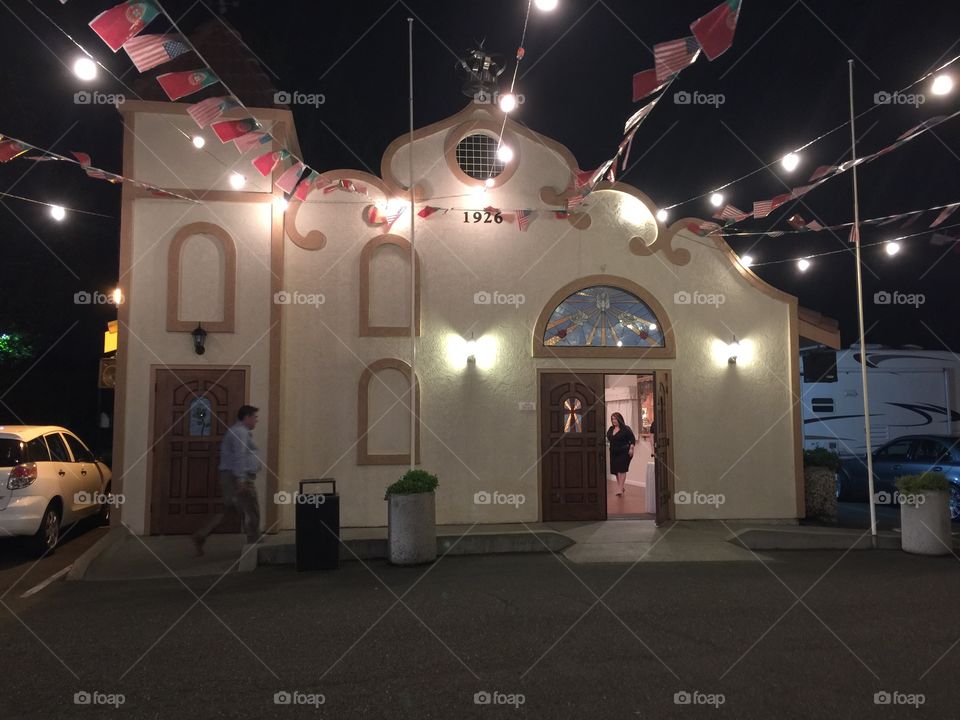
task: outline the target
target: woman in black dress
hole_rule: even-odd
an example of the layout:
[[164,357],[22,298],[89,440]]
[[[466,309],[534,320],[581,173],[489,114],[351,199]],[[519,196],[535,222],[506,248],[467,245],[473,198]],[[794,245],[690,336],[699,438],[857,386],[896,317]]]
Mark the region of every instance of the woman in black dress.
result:
[[625,486],[626,474],[633,456],[636,439],[634,433],[625,423],[623,417],[620,413],[616,412],[611,415],[611,426],[606,433],[610,446],[610,473],[616,476],[618,488],[617,497],[625,494]]

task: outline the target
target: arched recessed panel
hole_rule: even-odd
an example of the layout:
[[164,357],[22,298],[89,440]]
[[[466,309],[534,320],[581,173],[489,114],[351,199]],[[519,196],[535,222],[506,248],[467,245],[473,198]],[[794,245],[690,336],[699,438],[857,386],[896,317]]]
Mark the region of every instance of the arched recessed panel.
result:
[[535,330],[534,355],[540,357],[637,357],[666,358],[675,357],[672,330],[665,311],[658,301],[641,287],[624,278],[600,275],[587,277],[569,284],[556,293],[542,311]]
[[177,232],[169,247],[167,269],[167,314],[166,329],[170,332],[191,332],[200,322],[208,332],[234,332],[235,316],[237,258],[236,247],[231,236],[222,228],[211,223],[200,222],[186,225]]
[[[410,269],[409,262],[411,247],[409,241],[399,236],[387,235],[370,240],[361,251],[359,274],[359,336],[364,337],[403,337],[410,335]],[[420,256],[416,256],[415,304],[416,334],[420,335]]]
[[[409,447],[410,443],[410,365],[397,359],[381,359],[366,367],[361,376],[358,391],[358,465],[401,465],[410,463]],[[420,462],[420,428],[418,422],[416,437],[416,462]],[[420,418],[420,387],[417,381],[416,394],[416,417]]]

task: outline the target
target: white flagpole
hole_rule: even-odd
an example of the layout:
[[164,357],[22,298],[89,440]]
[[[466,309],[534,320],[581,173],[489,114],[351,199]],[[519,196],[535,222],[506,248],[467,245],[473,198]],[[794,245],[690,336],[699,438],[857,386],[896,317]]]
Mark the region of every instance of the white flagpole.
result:
[[417,322],[416,305],[417,287],[417,268],[415,246],[415,193],[414,170],[414,89],[413,66],[413,18],[408,18],[409,72],[409,147],[408,151],[409,165],[410,251],[410,352],[411,356],[410,399],[410,470],[414,470],[416,465],[416,443],[418,420],[416,397],[416,344]]
[[[871,426],[869,403],[865,338],[860,236],[859,227],[859,208],[857,168],[855,164],[852,169],[854,209],[854,224],[853,228],[855,248],[860,357],[866,450],[866,456],[868,479],[868,497],[872,546],[876,548],[878,543],[877,534],[872,449]],[[851,139],[852,159],[855,163],[857,158],[856,151],[855,119],[853,89],[853,59],[848,59]]]

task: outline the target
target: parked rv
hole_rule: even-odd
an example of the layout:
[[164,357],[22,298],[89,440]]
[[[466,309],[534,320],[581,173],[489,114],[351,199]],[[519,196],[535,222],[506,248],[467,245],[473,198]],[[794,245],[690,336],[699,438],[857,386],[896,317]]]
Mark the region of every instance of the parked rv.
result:
[[[942,436],[960,435],[960,358],[949,351],[930,351],[914,348],[895,349],[877,345],[867,345],[865,355],[868,383],[872,447],[876,448],[890,441],[909,435],[924,434]],[[802,395],[802,410],[805,448],[824,447],[846,457],[867,455],[861,377],[861,351],[857,344],[839,352],[822,346],[801,351]]]

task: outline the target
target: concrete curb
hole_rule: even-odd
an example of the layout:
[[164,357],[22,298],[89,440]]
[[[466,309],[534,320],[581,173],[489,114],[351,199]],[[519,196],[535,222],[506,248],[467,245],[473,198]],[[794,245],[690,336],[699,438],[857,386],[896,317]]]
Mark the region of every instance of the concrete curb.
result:
[[127,532],[126,528],[118,525],[113,527],[75,560],[65,579],[69,581],[83,580],[92,562],[110,547],[122,539]]
[[[740,531],[728,540],[731,544],[757,551],[794,550],[866,550],[873,549],[870,534],[859,530],[850,530],[839,528],[811,528],[749,528]],[[901,550],[901,537],[899,533],[879,532],[877,548],[885,550]]]
[[[574,544],[573,540],[564,534],[553,531],[538,531],[534,532],[478,533],[463,536],[437,533],[437,555],[471,555],[542,552],[559,552]],[[384,559],[388,557],[387,538],[363,538],[342,541],[347,548],[341,548],[340,561]],[[296,560],[296,549],[293,543],[264,544],[257,550],[257,565],[293,565]]]

